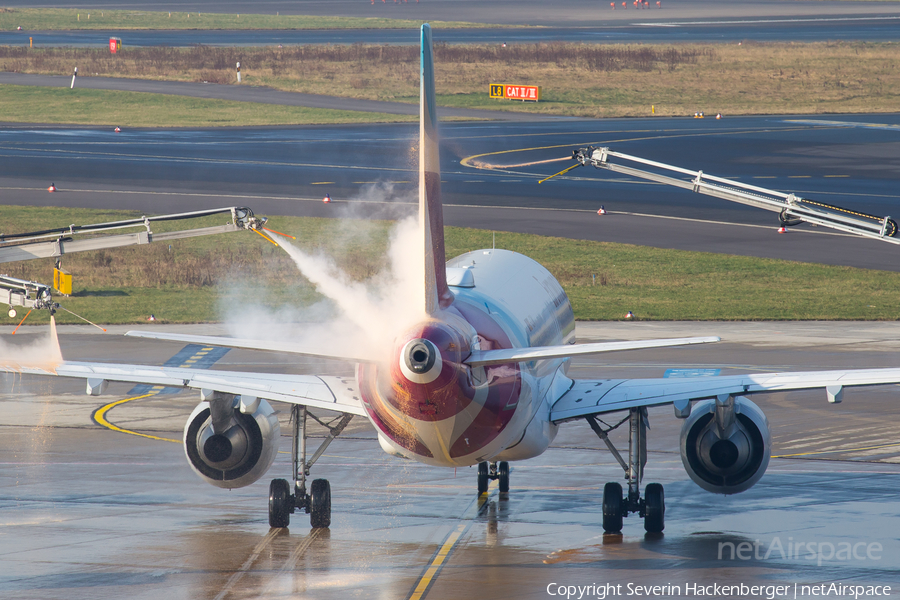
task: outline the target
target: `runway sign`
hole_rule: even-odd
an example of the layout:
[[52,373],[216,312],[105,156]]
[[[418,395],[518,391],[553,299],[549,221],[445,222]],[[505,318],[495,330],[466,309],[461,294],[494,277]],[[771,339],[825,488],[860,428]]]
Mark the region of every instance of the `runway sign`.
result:
[[536,86],[501,84],[489,84],[489,95],[491,98],[506,99],[512,99],[526,101],[539,101],[540,93],[540,87]]

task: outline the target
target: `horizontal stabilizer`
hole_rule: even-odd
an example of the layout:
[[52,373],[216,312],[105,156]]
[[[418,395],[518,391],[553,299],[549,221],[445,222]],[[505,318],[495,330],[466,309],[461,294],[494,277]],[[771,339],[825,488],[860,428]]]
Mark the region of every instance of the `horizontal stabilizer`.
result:
[[524,362],[536,360],[559,358],[616,351],[709,343],[721,341],[719,337],[693,337],[689,338],[663,339],[634,341],[589,343],[585,344],[504,349],[473,352],[464,362],[471,366],[485,366],[517,362]]
[[372,357],[355,356],[350,353],[330,353],[297,344],[264,340],[182,334],[142,331],[128,331],[125,336],[198,344],[225,347],[299,354],[355,362],[372,362]]

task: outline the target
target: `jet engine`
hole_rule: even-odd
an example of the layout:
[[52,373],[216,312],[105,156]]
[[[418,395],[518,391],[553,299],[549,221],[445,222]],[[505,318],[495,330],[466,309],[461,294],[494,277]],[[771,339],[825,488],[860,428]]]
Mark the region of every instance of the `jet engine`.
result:
[[766,416],[759,407],[745,397],[728,397],[696,403],[683,426],[680,438],[681,455],[684,466],[690,478],[706,491],[723,494],[735,494],[749,489],[761,478],[767,467],[770,456],[770,432]]
[[[266,400],[227,395],[216,394],[213,400],[200,403],[191,414],[184,428],[184,445],[186,456],[193,470],[205,481],[217,487],[230,489],[247,486],[261,478],[274,462],[280,435],[280,426],[274,410]],[[211,402],[215,404],[216,412],[211,411]]]

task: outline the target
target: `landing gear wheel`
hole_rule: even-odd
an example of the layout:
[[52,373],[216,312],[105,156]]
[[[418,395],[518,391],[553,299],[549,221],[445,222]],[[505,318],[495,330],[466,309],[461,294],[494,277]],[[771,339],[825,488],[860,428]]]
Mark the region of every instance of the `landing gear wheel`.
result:
[[645,530],[649,533],[659,533],[663,531],[664,527],[664,514],[665,510],[663,485],[656,483],[646,485],[644,497],[644,524]]
[[488,488],[489,477],[488,472],[488,466],[487,462],[480,462],[478,465],[477,487],[479,495],[487,492]]
[[621,531],[623,522],[623,503],[622,486],[616,482],[608,482],[604,488],[602,502],[603,526],[604,531],[608,533],[616,533]]
[[508,462],[502,460],[498,465],[499,493],[509,493],[509,467]]
[[269,507],[269,523],[271,528],[281,528],[288,527],[289,523],[293,500],[290,493],[290,487],[287,481],[283,479],[273,479],[270,484]]
[[331,521],[331,496],[330,485],[328,481],[324,479],[317,479],[312,482],[310,490],[310,522],[313,529],[330,527]]

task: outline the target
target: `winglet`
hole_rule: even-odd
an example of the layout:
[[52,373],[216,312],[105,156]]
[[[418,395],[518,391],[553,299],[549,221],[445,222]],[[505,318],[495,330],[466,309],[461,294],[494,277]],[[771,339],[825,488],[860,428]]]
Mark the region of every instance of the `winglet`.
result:
[[421,68],[420,113],[419,174],[419,217],[425,266],[424,278],[425,292],[425,311],[431,315],[452,304],[453,298],[446,281],[446,264],[440,181],[439,147],[438,124],[435,100],[434,67],[431,28],[427,23],[421,26]]

